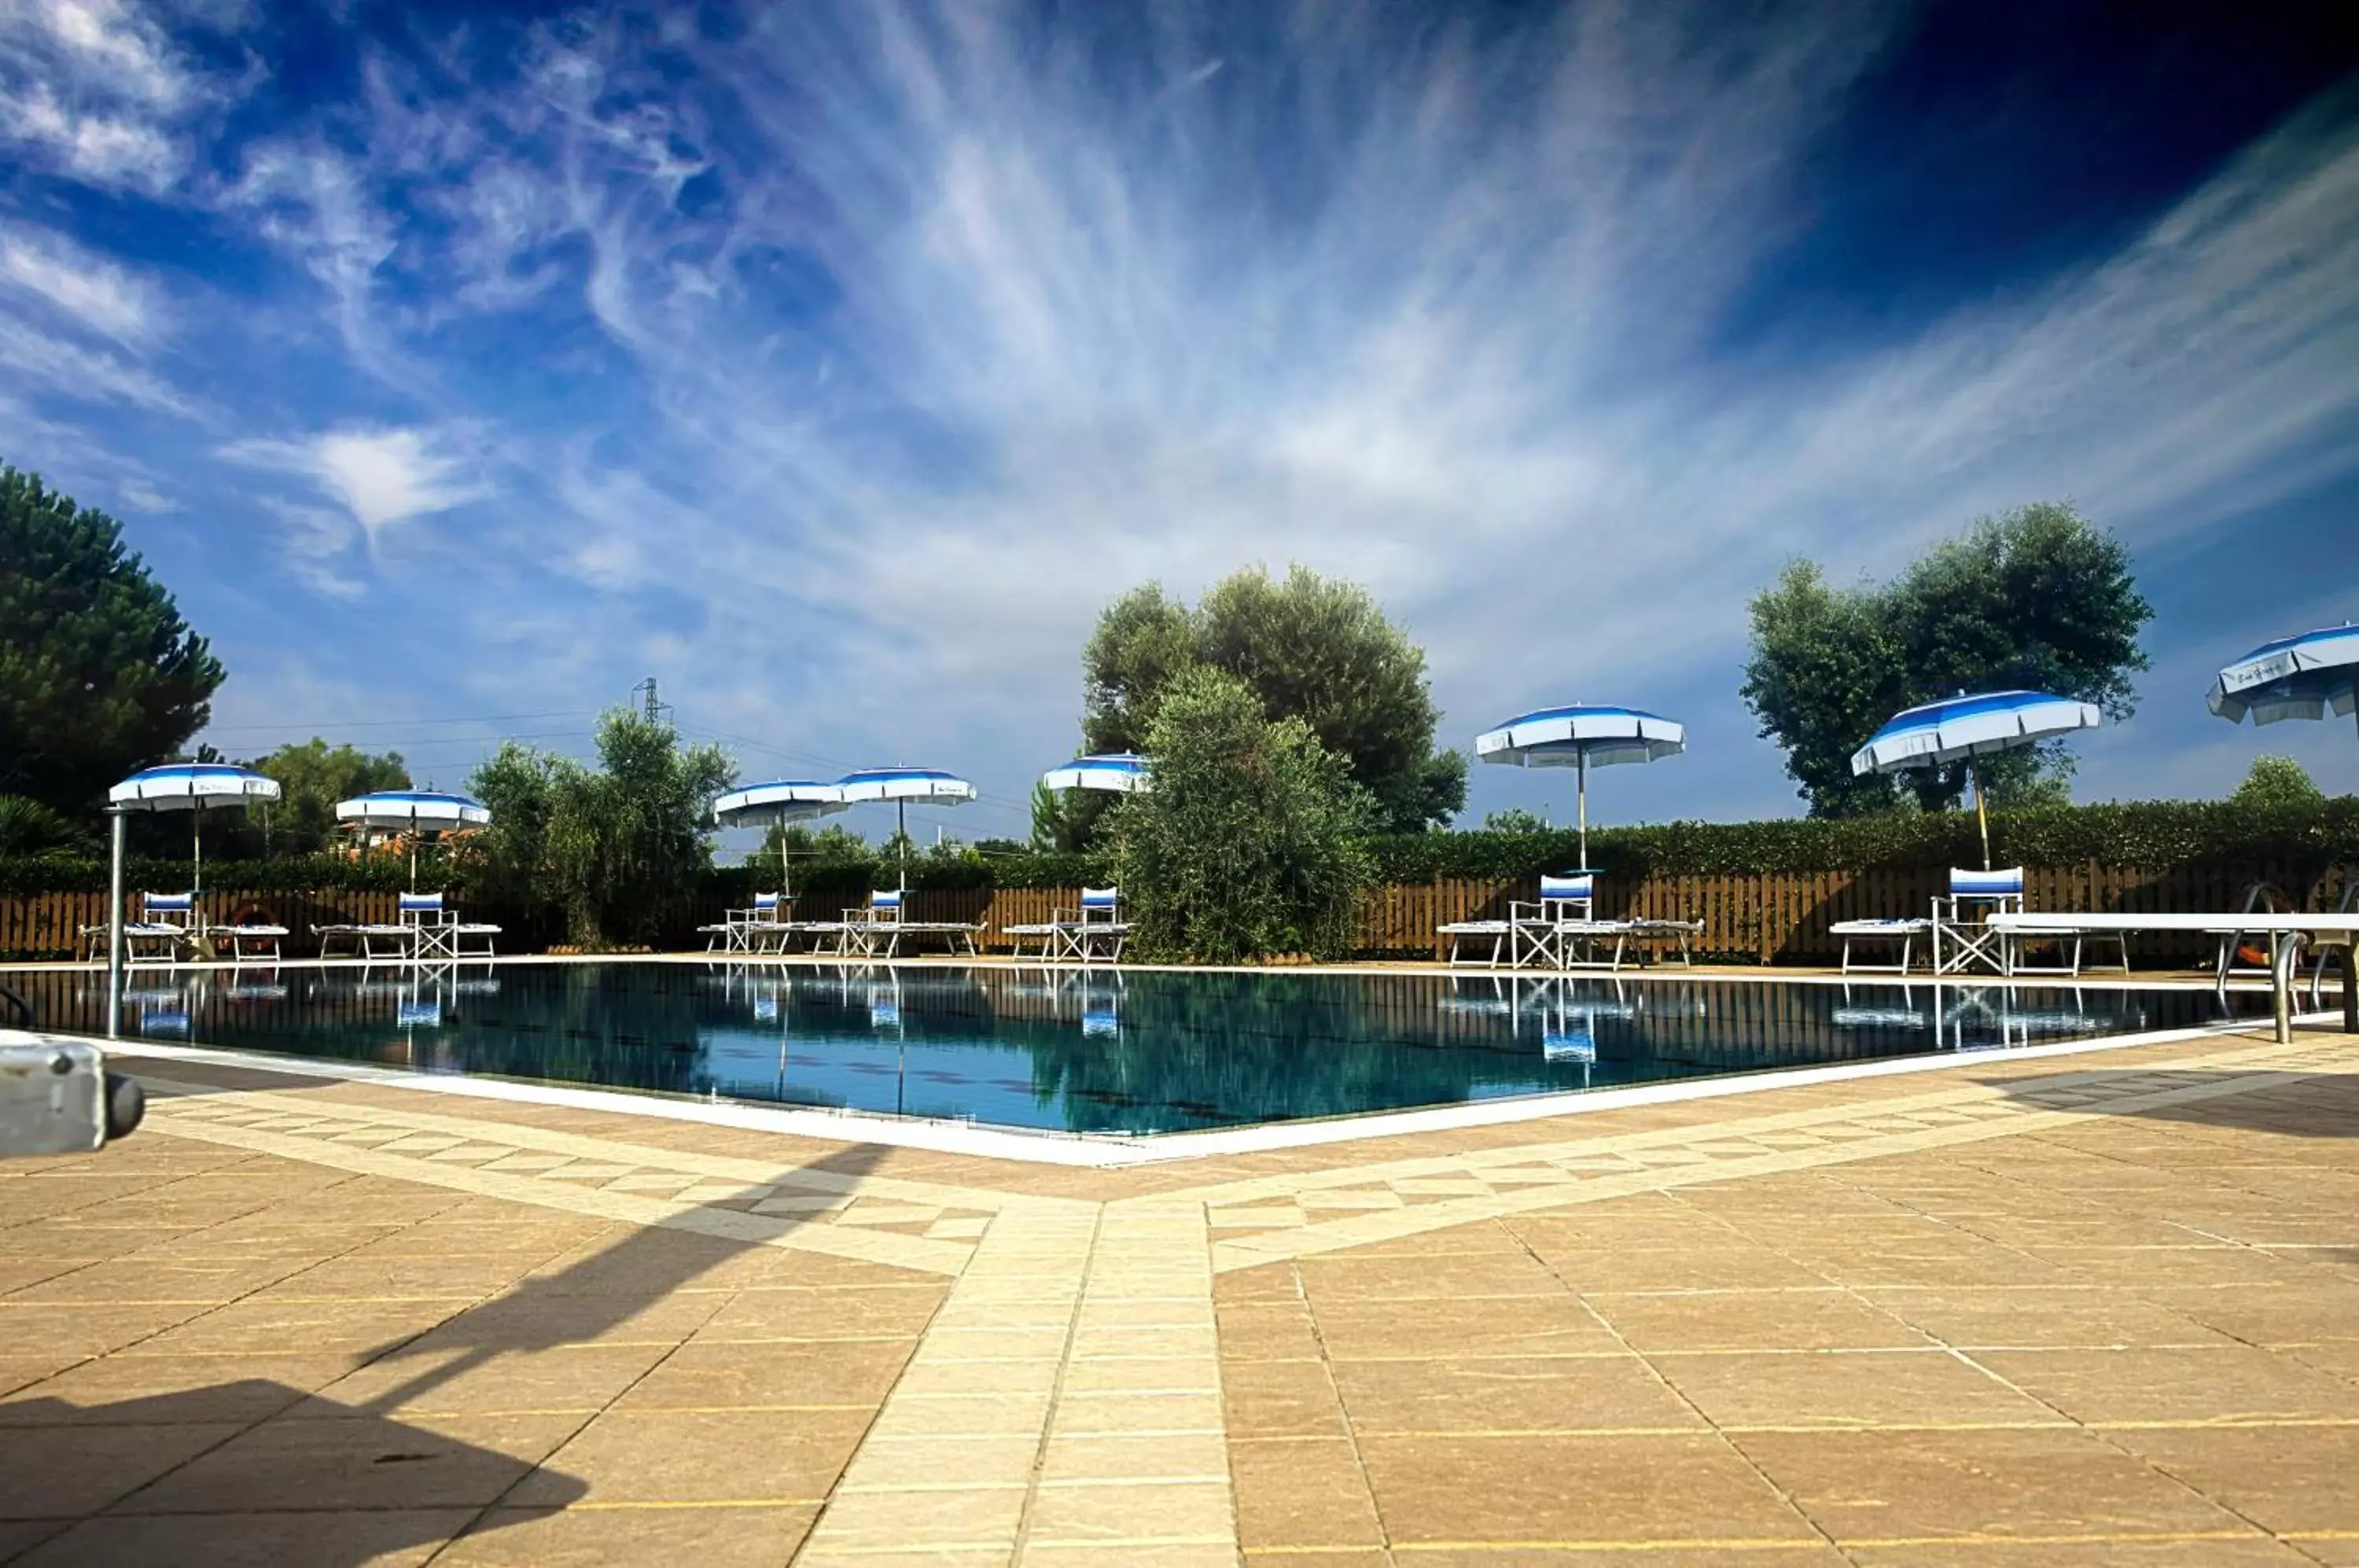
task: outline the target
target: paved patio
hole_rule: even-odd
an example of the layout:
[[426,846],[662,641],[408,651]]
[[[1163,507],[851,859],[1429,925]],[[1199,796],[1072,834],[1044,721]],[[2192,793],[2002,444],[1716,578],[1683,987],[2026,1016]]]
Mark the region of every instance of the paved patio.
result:
[[146,1129],[97,1157],[0,1168],[0,1559],[30,1563],[2359,1563],[2359,1039],[2307,1031],[2286,1048],[2249,1036],[2009,1062],[1125,1171],[1049,1168],[153,1061],[134,1064],[159,1095]]

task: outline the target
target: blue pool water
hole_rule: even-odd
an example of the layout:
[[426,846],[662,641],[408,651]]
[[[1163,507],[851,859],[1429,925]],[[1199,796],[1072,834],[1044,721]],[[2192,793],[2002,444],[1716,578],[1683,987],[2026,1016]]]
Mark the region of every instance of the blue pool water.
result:
[[[2205,990],[1445,975],[1223,974],[616,963],[601,964],[515,964],[421,973],[402,967],[134,974],[125,1016],[125,1035],[450,1073],[1086,1132],[1149,1133],[1290,1120],[2186,1026],[2222,1018],[2223,1003]],[[96,1032],[103,1024],[103,979],[53,972],[18,976],[50,1026]],[[2256,1017],[2267,998],[2236,996],[2227,1004]]]

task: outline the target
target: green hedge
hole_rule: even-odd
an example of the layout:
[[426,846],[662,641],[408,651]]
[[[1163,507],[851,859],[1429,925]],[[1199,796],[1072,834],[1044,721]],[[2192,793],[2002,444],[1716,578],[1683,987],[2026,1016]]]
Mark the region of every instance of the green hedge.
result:
[[[408,862],[379,859],[357,861],[336,855],[305,855],[251,860],[206,859],[202,880],[208,892],[244,893],[328,890],[397,890],[409,886]],[[110,863],[103,857],[64,855],[0,857],[0,896],[27,896],[48,892],[106,891]],[[126,891],[180,891],[191,887],[193,867],[190,859],[133,855],[125,858]]]
[[[2359,866],[2359,797],[2343,795],[2313,806],[2260,812],[2222,802],[2146,802],[1996,812],[1991,818],[1995,854],[2000,864],[2057,866],[2087,864],[2161,871],[2181,865],[2220,863],[2321,870],[2339,863]],[[1976,864],[1981,851],[1972,813],[1904,813],[1854,820],[1799,819],[1733,823],[1682,822],[1593,831],[1589,839],[1592,865],[1614,876],[1779,874]],[[1437,833],[1370,840],[1379,881],[1419,882],[1436,877],[1519,878],[1573,866],[1580,856],[1575,833]],[[408,884],[405,861],[318,855],[261,860],[208,860],[204,873],[207,888],[226,892],[401,888]],[[1100,857],[1071,855],[928,855],[912,858],[913,888],[1068,887],[1109,880],[1112,871]],[[105,889],[108,866],[102,857],[44,855],[0,859],[0,896]],[[825,866],[796,870],[799,891],[855,894],[892,884],[897,871],[890,862]],[[701,890],[736,898],[776,886],[776,868],[768,866],[715,867],[705,875]],[[131,889],[179,889],[190,884],[188,861],[133,857],[125,878]],[[465,891],[463,877],[443,877],[420,867],[424,883]]]
[[[2260,813],[2222,802],[2161,802],[2055,807],[1991,814],[1993,850],[1999,864],[2054,866],[2085,864],[2157,870],[2199,863],[2325,865],[2359,861],[2359,797],[2344,796],[2314,806]],[[1616,875],[1753,875],[1973,865],[1981,855],[1975,819],[1971,812],[1896,814],[1848,820],[1799,819],[1734,823],[1681,822],[1592,831],[1589,857],[1593,867]],[[1516,878],[1578,865],[1579,835],[1560,831],[1538,833],[1440,833],[1378,839],[1371,844],[1382,881],[1410,882],[1445,877]]]

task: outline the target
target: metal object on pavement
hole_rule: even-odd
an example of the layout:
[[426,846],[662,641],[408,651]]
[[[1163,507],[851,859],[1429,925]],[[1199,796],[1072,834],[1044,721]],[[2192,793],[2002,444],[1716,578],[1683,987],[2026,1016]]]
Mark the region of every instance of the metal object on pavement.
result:
[[91,1043],[18,1035],[0,1040],[0,1156],[57,1155],[92,1151],[135,1129],[144,1116],[144,1094],[135,1080],[106,1073],[103,1051]]

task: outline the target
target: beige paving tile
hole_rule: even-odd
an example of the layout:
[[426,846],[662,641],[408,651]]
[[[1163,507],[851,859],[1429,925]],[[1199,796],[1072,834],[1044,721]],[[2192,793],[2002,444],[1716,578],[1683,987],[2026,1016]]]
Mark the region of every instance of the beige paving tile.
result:
[[814,1505],[827,1497],[868,1422],[865,1411],[651,1411],[634,1414],[613,1410],[569,1432],[562,1445],[548,1454],[538,1471],[499,1499],[506,1505],[528,1506],[572,1501],[568,1492],[584,1486],[583,1500],[593,1503],[696,1502]]
[[21,1562],[32,1568],[142,1568],[166,1563],[210,1564],[223,1568],[268,1568],[300,1562],[339,1564],[339,1568],[400,1568],[427,1562],[473,1518],[473,1509],[383,1509],[349,1511],[252,1512],[89,1519],[51,1540]]
[[1234,1525],[1227,1475],[1212,1479],[1144,1485],[1132,1481],[1043,1486],[1037,1493],[1027,1519],[1027,1544],[1033,1549],[1096,1543],[1103,1550],[1129,1553],[1146,1545],[1212,1545],[1234,1551]]
[[2274,1419],[2339,1419],[2359,1421],[2359,1388],[2303,1365],[2290,1356],[2244,1345],[2230,1345],[2187,1349],[1995,1351],[1979,1353],[1975,1358],[2037,1398],[2083,1421],[2095,1423]]
[[1724,1427],[1955,1426],[1990,1424],[2064,1424],[2064,1417],[1953,1356],[1940,1352],[1659,1353],[1650,1358],[1669,1381],[1714,1424]]
[[318,1389],[318,1398],[299,1403],[288,1411],[289,1419],[320,1419],[347,1415],[354,1407],[479,1414],[506,1411],[594,1413],[629,1388],[667,1354],[662,1345],[592,1343],[491,1355],[487,1359],[457,1346],[423,1354],[397,1353],[377,1359]]
[[2190,1315],[2125,1290],[2089,1287],[1989,1288],[1963,1282],[1935,1287],[1871,1288],[1861,1292],[1864,1298],[1941,1342],[1963,1349],[2021,1347],[2090,1347],[2221,1344],[2224,1337]]
[[1430,1543],[1509,1542],[1563,1552],[1587,1543],[1634,1543],[1659,1538],[1697,1543],[1814,1541],[1807,1524],[1740,1458],[1712,1436],[1616,1435],[1502,1439],[1368,1438],[1361,1445],[1379,1517],[1397,1549],[1415,1550]]
[[147,1424],[157,1421],[251,1423],[299,1404],[310,1391],[333,1382],[347,1372],[350,1361],[343,1357],[114,1356],[86,1361],[24,1388],[0,1400],[0,1426]]
[[912,1342],[900,1340],[752,1345],[698,1339],[682,1345],[620,1396],[617,1410],[710,1409],[733,1407],[840,1405],[871,1409],[880,1404],[908,1359]]
[[1114,1433],[1051,1436],[1040,1456],[1041,1483],[1054,1485],[1075,1483],[1220,1478],[1227,1464],[1228,1445],[1219,1432],[1172,1433],[1160,1432],[1144,1434]]
[[611,1563],[693,1562],[700,1568],[773,1568],[788,1561],[808,1531],[817,1510],[802,1507],[698,1507],[549,1509],[495,1508],[433,1560],[445,1568],[603,1568]]
[[1758,1349],[1827,1349],[1923,1348],[1928,1338],[1897,1316],[1847,1291],[1828,1287],[1777,1290],[1673,1291],[1639,1294],[1588,1294],[1586,1302],[1636,1349],[1646,1351]]
[[2196,1534],[2234,1539],[2253,1533],[2234,1516],[2094,1435],[2071,1428],[2037,1431],[1880,1432],[1843,1433],[1749,1432],[1737,1435],[1737,1446],[1840,1543],[1907,1542],[1977,1538],[2067,1543],[2122,1536]]
[[1703,1429],[1702,1418],[1639,1356],[1625,1355],[1552,1357],[1491,1357],[1463,1360],[1335,1362],[1333,1373],[1353,1428],[1364,1434],[1587,1431],[1622,1429]]
[[[267,1421],[201,1455],[118,1504],[114,1511],[142,1514],[273,1511],[296,1507],[330,1509],[438,1508],[484,1506],[501,1497],[579,1427],[580,1417],[570,1415],[453,1415]],[[562,1488],[569,1502],[579,1488]]]
[[71,1423],[40,1429],[10,1429],[9,1463],[0,1466],[0,1519],[73,1519],[108,1506],[237,1433],[237,1423],[191,1422],[151,1425]]
[[1339,1438],[1280,1443],[1232,1439],[1228,1458],[1234,1487],[1240,1544],[1251,1555],[1279,1546],[1330,1550],[1384,1546],[1384,1537],[1368,1485],[1352,1443]]
[[2150,1428],[2108,1433],[2110,1440],[2139,1455],[2190,1488],[2266,1529],[2286,1535],[2321,1534],[2342,1538],[2346,1552],[2359,1545],[2359,1490],[2351,1482],[2359,1461],[2359,1427],[2292,1423],[2268,1426]]

